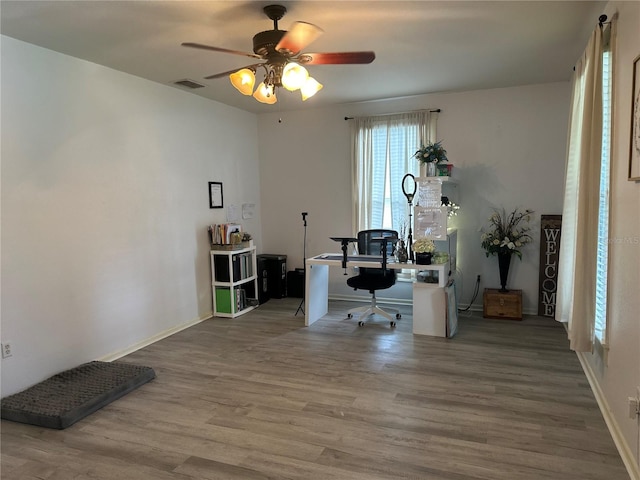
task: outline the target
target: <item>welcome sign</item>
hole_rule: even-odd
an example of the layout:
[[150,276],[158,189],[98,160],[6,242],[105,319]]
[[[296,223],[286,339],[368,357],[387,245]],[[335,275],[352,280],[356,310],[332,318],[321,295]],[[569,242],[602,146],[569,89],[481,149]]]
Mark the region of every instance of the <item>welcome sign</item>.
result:
[[541,215],[540,252],[539,291],[539,295],[538,316],[554,317],[557,291],[557,279],[561,232],[562,215]]

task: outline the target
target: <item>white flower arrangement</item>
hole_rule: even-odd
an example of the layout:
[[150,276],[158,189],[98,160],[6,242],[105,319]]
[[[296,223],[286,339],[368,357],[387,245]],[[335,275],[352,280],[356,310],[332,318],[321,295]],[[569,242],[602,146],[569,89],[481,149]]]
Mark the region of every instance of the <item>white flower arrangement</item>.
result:
[[484,249],[487,256],[503,253],[516,254],[521,260],[522,256],[520,248],[531,242],[532,238],[529,233],[531,229],[528,225],[523,225],[518,228],[521,222],[529,223],[531,219],[532,210],[527,209],[522,212],[517,208],[507,215],[504,209],[495,211],[489,218],[489,231],[482,230],[481,239],[481,244]]
[[435,244],[432,240],[425,237],[418,238],[413,244],[412,247],[413,252],[418,253],[430,253],[434,252],[436,248]]

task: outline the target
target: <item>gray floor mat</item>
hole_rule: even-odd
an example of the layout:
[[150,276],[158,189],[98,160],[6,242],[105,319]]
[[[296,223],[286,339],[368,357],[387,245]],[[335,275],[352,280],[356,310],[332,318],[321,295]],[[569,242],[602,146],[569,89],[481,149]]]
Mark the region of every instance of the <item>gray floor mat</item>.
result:
[[1,399],[1,418],[8,420],[50,428],[63,429],[155,378],[155,372],[153,368],[122,363],[93,361],[58,374],[23,391]]

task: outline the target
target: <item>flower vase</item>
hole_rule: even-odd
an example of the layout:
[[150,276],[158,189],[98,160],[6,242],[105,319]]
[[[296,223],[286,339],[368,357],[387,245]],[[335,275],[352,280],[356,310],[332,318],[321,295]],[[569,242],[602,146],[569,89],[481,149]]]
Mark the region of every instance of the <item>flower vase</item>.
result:
[[432,253],[430,252],[415,252],[415,263],[419,265],[430,265],[432,260]]
[[397,262],[400,263],[407,263],[408,259],[408,254],[405,243],[403,240],[399,240],[396,246],[395,251],[395,257]]
[[432,177],[437,176],[437,164],[434,160],[434,162],[427,162],[426,165],[426,174],[428,177]]
[[509,270],[511,258],[511,253],[507,253],[499,252],[498,255],[499,270],[500,276],[501,292],[506,292],[509,290],[506,288]]

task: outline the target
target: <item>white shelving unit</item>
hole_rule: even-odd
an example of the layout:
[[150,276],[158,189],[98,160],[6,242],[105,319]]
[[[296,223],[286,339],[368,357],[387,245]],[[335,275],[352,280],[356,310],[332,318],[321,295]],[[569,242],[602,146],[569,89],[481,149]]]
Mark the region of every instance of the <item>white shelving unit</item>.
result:
[[210,253],[212,284],[213,312],[214,316],[219,317],[234,318],[244,314],[254,309],[258,303],[257,299],[258,291],[256,253],[256,248],[251,241],[250,246],[236,250],[220,250],[212,249]]
[[[453,272],[457,266],[457,229],[447,228],[447,208],[441,206],[440,198],[446,192],[449,197],[457,190],[457,181],[449,177],[437,176],[435,177],[420,177],[415,179],[418,184],[417,203],[414,209],[414,239],[424,233],[435,242],[438,251],[446,251],[449,255],[448,270]],[[418,280],[413,283],[413,334],[443,337],[447,336],[448,308],[445,288],[449,281],[449,271],[434,283],[425,283]],[[432,272],[422,272],[430,275]]]

